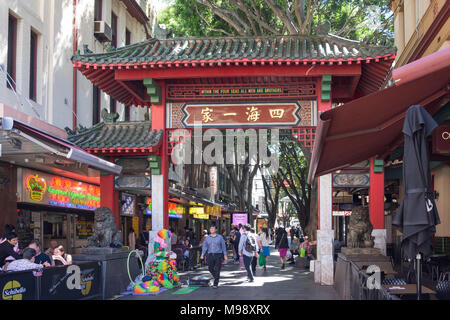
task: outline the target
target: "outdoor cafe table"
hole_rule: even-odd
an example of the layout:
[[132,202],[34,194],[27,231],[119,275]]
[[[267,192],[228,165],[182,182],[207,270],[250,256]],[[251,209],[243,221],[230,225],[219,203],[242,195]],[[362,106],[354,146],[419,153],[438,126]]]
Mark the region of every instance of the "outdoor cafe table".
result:
[[[383,286],[390,294],[395,295],[413,295],[417,294],[417,285],[415,284],[407,284],[405,285],[383,285]],[[436,292],[424,286],[422,286],[422,294],[436,294]],[[391,288],[404,288],[402,289],[389,289]]]

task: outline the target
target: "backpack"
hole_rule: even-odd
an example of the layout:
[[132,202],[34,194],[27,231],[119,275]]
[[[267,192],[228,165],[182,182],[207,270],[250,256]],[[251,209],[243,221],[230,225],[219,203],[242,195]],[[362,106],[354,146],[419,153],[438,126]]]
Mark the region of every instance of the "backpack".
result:
[[256,247],[257,249],[255,237],[251,236],[252,235],[247,235],[247,237],[245,245],[245,249],[246,251],[251,253],[256,252]]

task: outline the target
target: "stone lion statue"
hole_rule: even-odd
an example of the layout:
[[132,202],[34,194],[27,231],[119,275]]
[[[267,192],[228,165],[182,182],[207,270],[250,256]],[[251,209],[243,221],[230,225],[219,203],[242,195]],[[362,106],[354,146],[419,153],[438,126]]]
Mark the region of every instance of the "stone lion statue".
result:
[[371,235],[373,227],[370,221],[369,211],[368,207],[360,206],[353,208],[352,213],[350,217],[347,239],[347,247],[352,248],[372,248],[374,245],[374,239]]
[[93,232],[94,230],[94,235],[88,238],[90,247],[122,247],[122,233],[118,230],[116,225],[114,216],[112,212],[109,208],[105,207],[100,207],[95,210],[94,223]]

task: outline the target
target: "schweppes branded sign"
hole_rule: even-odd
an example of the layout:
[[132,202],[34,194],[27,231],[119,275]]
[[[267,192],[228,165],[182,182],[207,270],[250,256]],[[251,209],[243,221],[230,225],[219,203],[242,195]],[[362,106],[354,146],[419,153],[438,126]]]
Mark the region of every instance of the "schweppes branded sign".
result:
[[18,281],[13,280],[6,283],[2,291],[2,299],[5,300],[22,300],[23,294],[25,294],[27,290],[26,288],[21,285]]

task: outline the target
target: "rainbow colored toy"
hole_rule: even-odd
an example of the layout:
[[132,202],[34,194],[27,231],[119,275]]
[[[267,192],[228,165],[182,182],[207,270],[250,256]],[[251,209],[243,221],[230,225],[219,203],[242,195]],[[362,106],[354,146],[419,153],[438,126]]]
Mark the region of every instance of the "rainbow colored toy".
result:
[[162,230],[159,230],[157,234],[158,236],[159,237],[163,239],[167,239],[171,237],[171,233],[170,231],[165,229],[160,229]]

